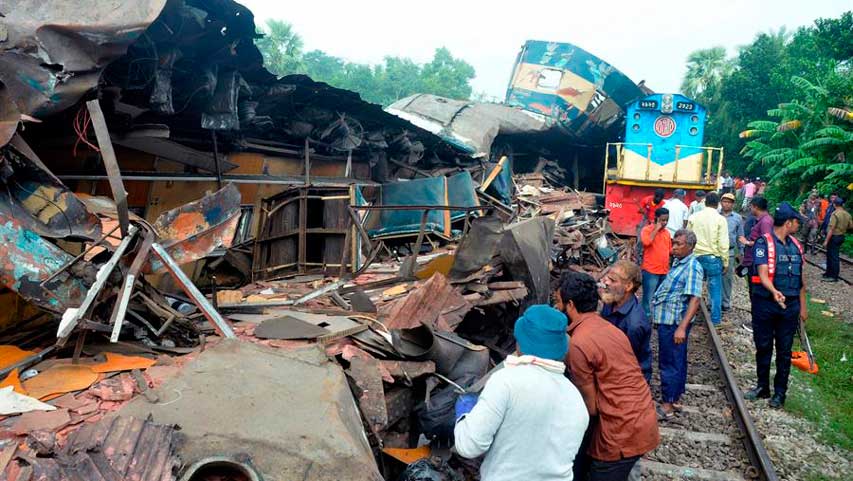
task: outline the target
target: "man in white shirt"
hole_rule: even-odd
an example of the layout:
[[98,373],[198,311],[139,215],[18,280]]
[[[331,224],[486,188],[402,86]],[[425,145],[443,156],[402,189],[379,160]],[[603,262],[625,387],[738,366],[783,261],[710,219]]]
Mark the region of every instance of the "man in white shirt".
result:
[[705,206],[705,202],[706,192],[703,190],[698,190],[695,194],[695,199],[690,203],[688,211],[688,218],[694,214],[702,210]]
[[685,197],[686,193],[683,189],[676,189],[673,193],[673,197],[665,201],[664,206],[669,212],[669,220],[666,226],[672,236],[679,230],[685,228],[688,216],[688,207],[683,201]]
[[485,481],[572,481],[574,460],[589,422],[586,406],[578,390],[565,376],[565,356],[568,350],[567,319],[563,313],[546,305],[534,305],[527,309],[522,317],[517,320],[514,330],[517,343],[517,355],[507,356],[505,367],[491,375],[478,399],[472,394],[462,394],[456,404],[457,422],[454,432],[456,452],[462,457],[472,459],[486,454],[480,469],[480,480]]

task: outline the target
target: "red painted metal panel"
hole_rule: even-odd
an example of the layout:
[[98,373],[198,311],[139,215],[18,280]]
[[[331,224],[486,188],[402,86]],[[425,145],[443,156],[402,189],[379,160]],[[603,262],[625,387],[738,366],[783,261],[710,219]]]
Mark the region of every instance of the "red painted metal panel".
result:
[[[610,210],[609,221],[614,234],[625,236],[636,236],[638,227],[642,220],[642,215],[639,211],[641,200],[648,195],[653,195],[658,186],[637,186],[618,184],[607,184],[605,195],[605,207]],[[695,199],[695,189],[686,189],[685,203],[689,205],[691,201]],[[664,187],[666,200],[672,197],[673,188]]]

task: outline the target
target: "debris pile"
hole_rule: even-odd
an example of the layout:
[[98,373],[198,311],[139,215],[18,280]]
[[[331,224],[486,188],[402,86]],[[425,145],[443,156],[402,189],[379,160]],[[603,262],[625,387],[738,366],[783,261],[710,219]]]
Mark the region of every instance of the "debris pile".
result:
[[[278,79],[263,68],[251,12],[233,1],[137,2],[119,22],[92,0],[75,7],[75,13],[24,0],[3,14],[12,48],[0,55],[0,183],[0,200],[0,354],[0,472],[9,480],[111,479],[170,480],[193,475],[253,480],[252,472],[278,479],[391,479],[402,473],[440,472],[450,480],[475,467],[451,457],[454,401],[461,392],[481,390],[489,373],[514,351],[513,324],[526,306],[550,301],[552,278],[565,268],[599,272],[614,258],[630,255],[630,245],[611,235],[599,196],[564,186],[567,173],[555,162],[541,158],[533,173],[514,175],[511,157],[486,160],[482,151],[502,129],[513,132],[526,114],[497,108],[506,118],[472,147],[390,114],[350,93],[297,75]],[[38,41],[51,63],[26,47]],[[21,82],[18,70],[28,72],[32,81]]]

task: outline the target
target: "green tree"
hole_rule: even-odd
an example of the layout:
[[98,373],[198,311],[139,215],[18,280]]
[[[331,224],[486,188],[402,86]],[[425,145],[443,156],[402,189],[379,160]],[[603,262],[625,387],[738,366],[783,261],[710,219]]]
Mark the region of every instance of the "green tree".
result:
[[475,75],[475,71],[473,67],[463,60],[454,58],[446,47],[436,49],[431,62],[424,65],[422,71],[423,90],[424,92],[457,99],[466,99],[470,98],[472,91],[470,84]]
[[[744,143],[738,136],[744,125],[755,119],[765,118],[767,111],[802,94],[789,80],[795,75],[829,87],[840,78],[845,68],[848,73],[853,66],[853,12],[848,12],[837,18],[816,20],[813,26],[800,28],[792,34],[784,30],[759,34],[752,43],[740,48],[730,71],[724,74],[718,83],[709,82],[704,90],[694,86],[693,77],[701,78],[704,71],[703,65],[713,64],[712,59],[720,57],[711,55],[712,49],[691,53],[683,85],[685,93],[692,95],[709,109],[709,118],[705,133],[705,144],[725,147],[727,167],[736,174],[767,175],[764,164],[755,162],[739,153]],[[842,102],[843,106],[851,102]]]
[[470,82],[475,76],[474,68],[462,59],[454,58],[447,48],[436,48],[432,61],[421,66],[409,58],[388,56],[378,65],[353,63],[318,50],[303,53],[303,42],[289,23],[270,19],[260,32],[264,35],[255,42],[263,56],[266,68],[277,75],[303,73],[318,81],[324,82],[336,87],[357,92],[367,101],[387,105],[407,96],[417,93],[428,93],[458,99],[469,99],[472,92]]
[[255,41],[264,58],[264,64],[269,71],[278,75],[285,75],[303,72],[304,66],[302,53],[303,45],[302,39],[294,30],[290,23],[271,19],[267,21],[266,28],[262,28],[260,32],[263,36]]
[[717,90],[722,80],[730,75],[734,67],[734,62],[727,58],[725,47],[713,47],[713,48],[697,50],[689,54],[687,61],[687,70],[681,88],[682,92],[686,95],[701,101],[701,97]]
[[745,157],[753,159],[757,169],[767,172],[769,176],[771,197],[784,198],[795,192],[802,195],[805,190],[815,186],[823,192],[844,188],[853,178],[853,130],[847,120],[850,106],[837,107],[853,89],[853,77],[846,73],[836,72],[820,83],[815,83],[798,76],[793,76],[790,82],[796,93],[795,99],[768,110],[767,115],[775,120],[761,120],[750,122],[747,129],[739,135],[748,141],[741,152]]

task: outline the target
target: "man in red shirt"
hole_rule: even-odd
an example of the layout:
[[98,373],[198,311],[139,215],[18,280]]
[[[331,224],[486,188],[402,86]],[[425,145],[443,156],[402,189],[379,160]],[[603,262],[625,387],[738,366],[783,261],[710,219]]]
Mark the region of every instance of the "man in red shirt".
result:
[[655,190],[654,195],[649,195],[642,198],[640,204],[640,211],[643,215],[645,220],[644,224],[649,224],[654,222],[656,209],[663,207],[665,191],[661,187]]
[[588,459],[576,459],[574,479],[594,481],[625,481],[640,457],[656,448],[660,440],[655,409],[649,386],[646,382],[628,339],[622,331],[596,313],[599,297],[596,281],[586,273],[567,272],[561,281],[561,286],[555,294],[557,308],[567,314],[569,321],[570,346],[566,361],[571,380],[581,393],[591,417],[586,439]]
[[654,293],[669,271],[669,265],[671,249],[671,235],[666,227],[669,219],[669,210],[662,207],[655,210],[654,223],[648,225],[642,229],[640,239],[644,252],[641,266],[642,270],[642,282],[643,288],[642,305],[647,317],[650,317],[650,302]]
[[[640,202],[639,212],[643,215],[641,222],[637,225],[637,238],[639,239],[642,228],[647,225],[655,222],[655,212],[658,208],[663,207],[665,191],[661,188],[657,188],[654,192],[654,194],[643,197]],[[644,247],[642,243],[638,241],[636,244],[637,263],[642,263]]]

